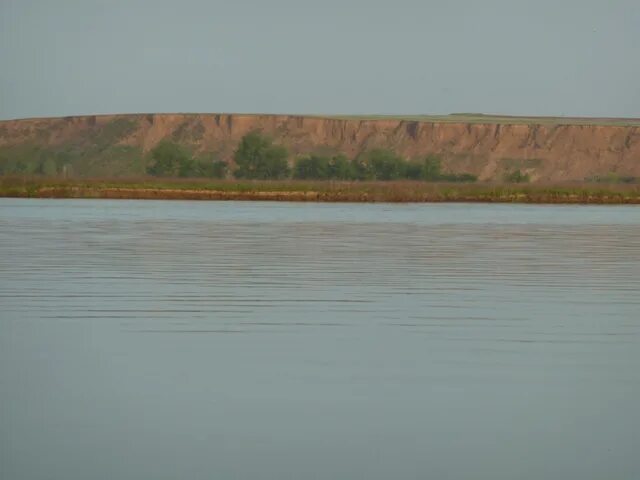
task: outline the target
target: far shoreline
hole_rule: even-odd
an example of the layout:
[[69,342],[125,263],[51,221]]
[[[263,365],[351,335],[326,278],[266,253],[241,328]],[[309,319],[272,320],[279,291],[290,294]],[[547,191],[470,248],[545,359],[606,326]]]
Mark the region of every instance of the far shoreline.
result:
[[276,180],[262,181],[166,179],[148,178],[124,179],[70,179],[0,177],[0,197],[13,198],[133,199],[148,200],[269,201],[322,202],[338,203],[478,203],[625,205],[640,205],[640,185],[600,184],[505,184],[475,183],[461,184],[401,181],[381,182],[348,182]]

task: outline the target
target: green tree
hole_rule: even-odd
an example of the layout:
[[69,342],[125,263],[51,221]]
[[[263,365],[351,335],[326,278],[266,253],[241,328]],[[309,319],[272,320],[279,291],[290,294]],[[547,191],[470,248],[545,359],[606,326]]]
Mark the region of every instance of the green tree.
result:
[[296,160],[293,172],[293,177],[297,179],[329,179],[330,169],[329,164],[331,160],[327,157],[313,154],[308,156],[302,157]]
[[12,173],[13,167],[9,160],[6,156],[2,155],[0,155],[0,175],[7,175],[11,173]]
[[376,179],[386,181],[399,179],[404,177],[406,170],[406,163],[404,159],[392,152],[387,150],[378,149],[373,151],[369,155],[369,160],[373,170]]
[[58,172],[57,166],[55,160],[52,158],[47,158],[41,163],[40,168],[40,173],[46,176],[55,176]]
[[352,162],[355,178],[361,180],[396,180],[404,177],[406,169],[406,162],[399,156],[389,150],[379,149],[375,149],[360,155]]
[[219,178],[226,178],[228,171],[228,163],[218,159],[214,153],[206,153],[194,158],[192,163],[185,166],[185,170],[189,170],[190,176],[196,177]]
[[222,179],[227,177],[228,173],[228,163],[221,160],[217,160],[210,164],[209,176]]
[[405,173],[405,178],[412,180],[423,180],[423,163],[413,161],[406,164]]
[[360,154],[353,159],[350,164],[350,168],[353,174],[353,179],[362,181],[375,180],[375,173],[369,157],[367,154]]
[[441,180],[442,175],[442,171],[441,162],[440,158],[434,155],[428,155],[425,159],[423,163],[422,175],[422,179],[428,181],[437,181]]
[[151,150],[151,158],[154,163],[147,168],[147,173],[156,176],[168,177],[183,176],[190,176],[194,174],[195,170],[195,163],[189,152],[182,146],[169,141],[164,140]]
[[[435,155],[428,155],[424,160],[420,166],[420,171],[419,176],[423,181],[458,182],[473,182],[477,180],[477,176],[469,173],[447,173],[443,172],[441,159]],[[412,177],[418,175],[418,172],[412,170]]]
[[335,155],[331,157],[313,154],[298,159],[295,164],[293,174],[294,178],[301,179],[317,179],[340,180],[349,180],[354,178],[352,166],[346,156],[342,154]]
[[341,180],[350,180],[354,178],[354,172],[351,164],[345,155],[339,154],[334,156],[329,160],[328,169],[328,178],[332,179]]
[[29,163],[26,162],[22,160],[18,160],[15,164],[13,173],[20,174],[27,174],[32,173],[32,169]]
[[237,178],[256,179],[280,179],[289,176],[290,170],[287,162],[288,152],[284,147],[273,144],[272,140],[264,136],[257,132],[251,132],[243,137],[235,153],[234,158],[237,168],[234,173]]
[[178,176],[185,178],[191,178],[203,176],[203,169],[197,161],[192,158],[187,158],[180,161],[178,167]]

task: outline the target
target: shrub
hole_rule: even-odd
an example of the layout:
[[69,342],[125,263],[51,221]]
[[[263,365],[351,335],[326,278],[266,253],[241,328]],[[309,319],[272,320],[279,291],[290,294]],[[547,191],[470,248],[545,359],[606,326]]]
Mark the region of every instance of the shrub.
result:
[[620,176],[618,179],[618,183],[627,184],[631,184],[638,183],[638,177],[632,176]]
[[287,161],[288,152],[284,147],[280,146],[274,145],[271,139],[263,136],[257,132],[250,132],[242,138],[234,157],[237,167],[234,173],[237,178],[256,179],[279,179],[289,176],[290,170]]
[[477,176],[469,173],[442,173],[442,163],[440,158],[434,155],[428,155],[422,163],[416,162],[407,163],[406,174],[406,178],[410,179],[427,181],[432,182],[473,182],[477,181]]
[[430,181],[459,182],[473,182],[477,180],[477,176],[469,173],[443,173],[440,158],[434,155],[429,155],[422,161],[406,161],[401,157],[387,150],[378,149],[361,155],[352,162],[353,177],[358,180],[393,180],[404,179]]
[[615,172],[611,172],[603,176],[598,175],[593,177],[587,177],[585,180],[589,182],[601,183],[620,184],[632,184],[640,182],[640,177],[636,177],[627,175],[621,175]]
[[515,170],[505,175],[505,181],[511,183],[528,183],[530,180],[530,176],[527,174],[522,173],[520,170]]
[[9,175],[14,173],[15,165],[15,161],[13,161],[7,157],[0,155],[0,175]]
[[477,181],[477,176],[472,174],[466,173],[460,174],[442,174],[440,177],[440,181],[451,182],[467,183],[471,183]]

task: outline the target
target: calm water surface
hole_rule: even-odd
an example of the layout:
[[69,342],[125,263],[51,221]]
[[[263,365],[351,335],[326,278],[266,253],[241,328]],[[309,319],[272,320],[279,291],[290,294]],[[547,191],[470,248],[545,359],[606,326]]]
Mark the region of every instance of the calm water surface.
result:
[[0,479],[151,479],[639,479],[640,470],[640,208],[482,205],[382,205],[1,199],[0,208]]

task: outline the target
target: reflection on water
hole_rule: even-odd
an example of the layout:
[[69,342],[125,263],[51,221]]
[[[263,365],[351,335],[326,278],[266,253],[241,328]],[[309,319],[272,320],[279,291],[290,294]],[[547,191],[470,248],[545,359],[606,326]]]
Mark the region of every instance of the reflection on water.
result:
[[268,203],[4,200],[0,202],[0,473],[2,478],[464,478],[639,478],[640,415],[636,414],[640,377],[640,209],[632,207],[592,207],[465,205],[331,205]]

